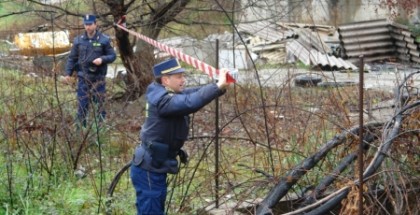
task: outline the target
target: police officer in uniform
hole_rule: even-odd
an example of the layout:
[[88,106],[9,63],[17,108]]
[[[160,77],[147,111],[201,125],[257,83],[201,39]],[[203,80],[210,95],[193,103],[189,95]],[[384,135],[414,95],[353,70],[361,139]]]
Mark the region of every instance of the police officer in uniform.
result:
[[89,107],[92,102],[96,103],[98,107],[97,111],[99,116],[98,122],[101,122],[107,116],[103,106],[106,90],[106,84],[105,80],[107,72],[107,64],[112,63],[116,58],[116,54],[111,44],[110,38],[97,30],[96,16],[88,14],[83,17],[85,32],[74,39],[65,69],[65,73],[64,82],[69,83],[74,70],[76,71],[78,80],[77,91],[78,107],[77,116],[78,122],[84,127],[86,127],[86,119]]
[[164,214],[164,208],[167,191],[167,185],[166,183],[167,173],[174,174],[178,173],[179,169],[177,155],[182,163],[187,161],[187,154],[181,149],[188,136],[189,126],[189,114],[196,112],[214,99],[224,94],[229,83],[226,80],[227,69],[221,69],[218,83],[212,83],[204,86],[184,89],[185,85],[184,69],[180,65],[176,58],[171,58],[160,63],[154,66],[153,70],[155,81],[148,86],[146,93],[146,118],[140,133],[141,144],[136,148],[130,172],[130,176],[134,187],[136,191],[136,199],[137,215],[143,215],[150,214],[157,215]]

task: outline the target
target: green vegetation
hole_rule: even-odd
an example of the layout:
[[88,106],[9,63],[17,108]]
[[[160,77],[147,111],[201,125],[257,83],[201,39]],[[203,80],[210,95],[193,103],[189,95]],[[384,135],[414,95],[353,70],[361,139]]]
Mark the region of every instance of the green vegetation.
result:
[[[27,17],[20,15],[11,15],[13,16],[8,16],[1,18],[0,19],[0,30],[6,30],[10,29],[16,24],[22,24]],[[19,11],[23,9],[22,5],[13,1],[6,1],[0,3],[0,16],[3,16],[8,14],[12,11]]]
[[[74,92],[72,87],[60,84],[51,77],[35,78],[29,77],[18,71],[1,69],[0,74],[0,95],[2,99],[0,107],[0,149],[5,152],[0,159],[4,166],[1,170],[0,181],[4,186],[0,190],[0,214],[87,214],[104,213],[107,199],[106,192],[117,171],[131,159],[131,153],[137,143],[138,129],[131,130],[126,126],[131,123],[128,118],[121,117],[124,111],[111,105],[106,128],[97,130],[96,126],[78,132],[72,121],[75,110]],[[240,199],[251,199],[263,196],[271,186],[260,186],[258,181],[268,180],[263,174],[255,172],[255,167],[277,178],[305,158],[303,154],[312,153],[320,143],[313,137],[308,145],[304,145],[300,136],[292,136],[284,145],[280,142],[273,145],[272,160],[265,147],[253,147],[248,141],[231,138],[222,138],[220,166],[220,196],[233,195]],[[211,137],[205,138],[193,138],[185,146],[190,155],[190,163],[181,170],[180,174],[168,177],[170,181],[168,200],[169,215],[179,210],[191,213],[207,206],[214,198],[214,141]],[[112,211],[116,214],[132,214],[134,210],[134,192],[127,173],[121,179],[113,195]],[[82,144],[85,144],[76,168],[70,156]],[[194,126],[196,130],[212,131],[205,122]],[[110,81],[108,88],[112,94],[119,89]],[[282,133],[273,132],[274,138],[289,139]],[[195,115],[195,118],[207,118],[205,110]],[[87,174],[83,177],[77,176],[80,169]],[[134,115],[127,113],[131,119],[143,114]],[[273,164],[277,172],[269,171]],[[315,174],[311,179],[321,177]],[[140,124],[142,119],[135,119]],[[302,189],[297,185],[296,190]]]
[[[132,153],[138,142],[138,132],[144,119],[143,106],[137,102],[108,102],[107,107],[108,115],[104,127],[98,127],[91,116],[92,126],[85,129],[78,129],[74,122],[76,104],[73,86],[63,85],[51,75],[29,77],[20,71],[0,69],[0,148],[3,152],[0,161],[4,164],[0,170],[0,182],[4,185],[0,190],[0,214],[104,214],[109,200],[113,214],[132,214],[135,210],[135,194],[127,173],[123,174],[111,198],[106,195],[115,174],[132,158]],[[230,90],[221,98],[220,129],[219,197],[223,200],[235,202],[261,198],[297,165],[314,153],[338,133],[353,125],[347,110],[356,104],[358,92],[355,87],[325,88],[276,87],[263,89],[265,106],[259,105],[261,91],[253,85],[236,85],[240,90]],[[200,210],[215,202],[215,172],[214,105],[208,105],[192,116],[191,139],[187,141],[184,148],[190,155],[190,161],[187,166],[183,166],[179,174],[169,176],[168,203],[168,214],[198,214]],[[343,157],[356,148],[357,138],[350,138],[339,148],[333,150],[293,187],[294,192],[299,193],[330,174]],[[350,168],[329,189],[336,189],[352,180],[354,169]],[[408,172],[418,160],[413,153],[406,156],[400,156]],[[369,90],[368,95],[378,102],[390,95]],[[108,90],[110,95],[122,89],[109,79]],[[399,153],[410,150],[401,148]],[[413,138],[402,141],[417,141]]]
[[[133,214],[135,210],[135,195],[127,171],[121,178],[111,198],[106,194],[115,174],[132,158],[132,153],[138,142],[138,134],[144,119],[143,101],[108,101],[107,106],[108,115],[104,124],[98,126],[95,120],[95,105],[89,119],[90,126],[81,129],[73,122],[76,110],[75,85],[64,85],[50,72],[31,67],[30,72],[36,73],[38,77],[30,77],[22,71],[0,69],[0,149],[3,153],[0,157],[0,162],[4,164],[0,169],[0,214],[10,215],[19,214],[105,214],[108,200],[113,214]],[[285,176],[293,170],[301,171],[296,166],[319,150],[326,143],[337,135],[355,125],[355,118],[349,110],[358,108],[358,87],[305,88],[293,87],[291,78],[275,86],[260,88],[256,85],[239,83],[220,98],[220,158],[217,190],[222,203],[229,201],[238,203],[265,197],[270,189],[282,180],[295,180]],[[200,210],[214,203],[216,186],[215,131],[215,105],[211,104],[192,115],[190,138],[183,147],[190,155],[190,162],[176,175],[170,175],[167,202],[168,214],[200,214]],[[417,172],[411,173],[418,163],[417,136],[407,136],[411,131],[418,131],[418,114],[412,117],[413,122],[404,124],[400,141],[390,153],[389,168],[377,173],[376,177],[394,173],[418,176]],[[304,170],[307,174],[295,184],[289,193],[301,194],[306,188],[316,185],[320,179],[338,174],[332,171],[342,159],[357,147],[357,138],[349,134],[343,145],[334,149],[313,168]],[[336,190],[353,181],[356,170],[351,164],[328,189]],[[203,26],[193,27],[189,34],[197,39],[211,32],[221,32],[225,30],[226,19],[220,16],[220,26],[203,30]],[[391,97],[389,93],[370,91],[365,94],[376,104]],[[161,37],[184,34],[184,26],[172,24]],[[108,97],[123,91],[115,80],[107,80]],[[197,13],[185,17],[190,22],[209,19]],[[366,160],[371,160],[379,142],[369,143],[372,150],[366,154]],[[288,65],[272,65],[266,64],[259,67],[264,69],[292,67]],[[298,61],[291,69],[310,69]],[[380,138],[381,133],[373,130],[371,135]],[[386,185],[386,180],[380,179],[379,183]],[[79,0],[75,6],[79,11],[80,7]],[[213,14],[213,21],[219,17]],[[9,5],[1,5],[2,10]],[[188,70],[192,67],[183,64]]]
[[[75,133],[73,124],[62,126],[64,118],[58,118],[60,110],[70,117],[74,114],[74,91],[69,90],[69,86],[58,84],[50,77],[38,78],[29,77],[18,71],[0,69],[0,95],[2,101],[0,107],[0,148],[3,152],[0,161],[4,164],[0,171],[0,182],[5,185],[0,190],[0,214],[94,214],[99,208],[99,204],[104,210],[105,193],[110,181],[114,176],[116,169],[120,168],[121,163],[114,163],[113,159],[126,160],[118,157],[127,153],[125,149],[127,138],[113,134],[91,130],[86,130],[86,136],[82,137]],[[66,145],[70,143],[80,145],[87,141],[90,142],[80,159],[79,166],[89,171],[89,177],[81,179],[75,176]],[[133,206],[130,201],[121,201],[118,206],[129,211],[134,211]],[[57,86],[58,94],[54,93]]]
[[[33,27],[41,24],[45,24],[45,21],[41,19],[37,13],[30,11],[40,10],[44,10],[41,5],[36,4],[26,1],[1,1],[0,4],[0,23],[0,38],[7,39],[13,31],[20,32],[25,32]],[[66,1],[62,3],[62,7],[68,10],[73,11],[77,11],[81,13],[88,12],[85,8],[88,8],[85,1],[81,0],[73,0],[71,1]],[[27,20],[30,19],[30,22]]]

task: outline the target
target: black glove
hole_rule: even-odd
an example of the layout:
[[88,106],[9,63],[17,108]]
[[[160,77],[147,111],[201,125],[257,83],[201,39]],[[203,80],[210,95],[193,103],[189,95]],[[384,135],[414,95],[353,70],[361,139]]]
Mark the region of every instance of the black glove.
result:
[[182,149],[180,149],[178,153],[180,160],[181,163],[186,164],[188,163],[188,156],[187,152]]

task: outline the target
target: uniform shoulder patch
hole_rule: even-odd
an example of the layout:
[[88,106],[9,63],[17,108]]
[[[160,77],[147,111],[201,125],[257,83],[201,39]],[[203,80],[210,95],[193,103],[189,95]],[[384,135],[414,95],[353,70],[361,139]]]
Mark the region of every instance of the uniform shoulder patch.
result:
[[165,89],[167,92],[169,96],[173,96],[175,93],[171,88],[167,87],[165,87]]
[[105,38],[106,39],[110,39],[109,35],[102,33],[101,32],[101,36]]

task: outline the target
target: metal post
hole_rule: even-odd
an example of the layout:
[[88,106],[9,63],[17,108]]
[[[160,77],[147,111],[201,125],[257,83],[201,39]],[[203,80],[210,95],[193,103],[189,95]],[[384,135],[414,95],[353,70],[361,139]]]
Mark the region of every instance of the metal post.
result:
[[233,1],[232,14],[232,54],[233,58],[232,56],[233,62],[233,68],[236,68],[236,64],[235,47],[235,28],[234,23],[235,19],[235,15],[236,5],[235,7],[236,0]]
[[[215,100],[215,200],[216,208],[219,208],[219,192],[218,194],[219,188],[219,139],[219,100],[218,96]],[[219,69],[219,41],[220,40],[216,39],[216,69]]]
[[364,88],[364,62],[363,55],[359,56],[360,61],[359,78],[359,148],[358,152],[359,174],[359,200],[358,204],[359,210],[359,215],[363,215],[363,166],[364,168],[363,159],[363,122],[363,98],[364,92],[363,94]]

